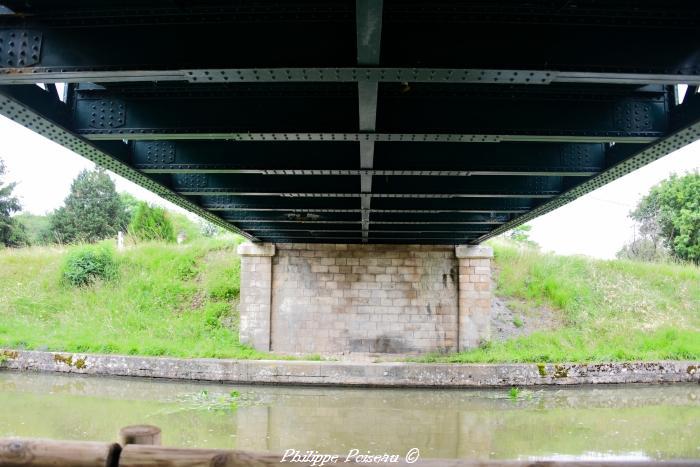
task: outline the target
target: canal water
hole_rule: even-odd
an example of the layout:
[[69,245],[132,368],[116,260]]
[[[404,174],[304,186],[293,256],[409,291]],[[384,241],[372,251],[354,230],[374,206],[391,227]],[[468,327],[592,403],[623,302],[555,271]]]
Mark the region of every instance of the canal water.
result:
[[0,371],[0,437],[13,436],[110,441],[116,440],[119,428],[131,424],[153,424],[162,428],[164,445],[184,447],[229,448],[281,452],[291,449],[343,454],[353,449],[374,454],[404,454],[417,447],[422,458],[468,458],[472,459],[593,458],[640,459],[700,458],[700,384],[656,386],[635,385],[523,390],[515,399],[505,390],[409,390],[282,387],[187,383],[155,380],[24,373]]

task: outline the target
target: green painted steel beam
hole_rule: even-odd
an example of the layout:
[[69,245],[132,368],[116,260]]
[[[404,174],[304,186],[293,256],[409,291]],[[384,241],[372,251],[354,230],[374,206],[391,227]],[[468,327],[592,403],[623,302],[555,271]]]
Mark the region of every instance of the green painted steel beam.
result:
[[[296,213],[333,212],[361,212],[355,198],[298,198],[274,196],[270,197],[254,196],[250,197],[240,196],[201,196],[195,199],[197,203],[205,209],[212,211],[239,211],[244,212],[261,211]],[[515,199],[442,199],[437,207],[432,199],[387,198],[377,198],[371,212],[384,212],[409,215],[413,213],[501,213],[510,214],[527,212],[538,204],[534,200],[525,198]]]
[[[132,3],[101,1],[89,5],[72,2],[33,2],[6,0],[2,4],[18,14],[0,16],[0,31],[22,33],[41,38],[35,59],[30,45],[22,63],[0,64],[0,75],[10,83],[32,80],[141,81],[187,80],[196,77],[208,81],[225,69],[228,79],[264,80],[276,70],[275,79],[319,80],[315,67],[323,66],[331,80],[358,63],[355,1],[347,0],[230,3],[222,0],[183,3],[174,9],[154,0]],[[698,26],[699,6],[692,2],[670,5],[662,0],[639,2],[531,2],[525,7],[518,1],[493,2],[433,1],[389,1],[383,11],[381,65],[396,82],[419,82],[411,72],[419,66],[428,80],[462,79],[461,69],[492,73],[494,78],[517,79],[527,72],[551,74],[552,79],[603,82],[650,83],[696,82],[700,76]],[[361,80],[367,72],[359,68],[355,73]],[[393,69],[406,73],[394,77]]]
[[69,93],[76,132],[91,140],[139,140],[220,139],[246,141],[401,142],[493,142],[514,141],[647,143],[665,135],[669,126],[669,114],[675,100],[673,89],[664,86],[552,85],[546,87],[474,85],[414,85],[407,94],[398,86],[380,87],[376,133],[360,133],[356,90],[347,85],[319,85],[300,83],[295,85],[279,84],[248,86],[120,86],[108,89],[81,86]]
[[[328,196],[332,197],[353,196],[361,196],[359,177],[335,176],[330,175],[322,177],[305,175],[291,176],[279,175],[223,174],[176,174],[172,175],[153,175],[154,179],[171,187],[177,192],[188,195],[226,195],[269,196],[273,195],[286,196]],[[449,176],[431,177],[401,176],[399,177],[376,177],[373,195],[379,196],[442,197],[458,196],[503,197],[533,197],[557,195],[581,177],[513,177],[509,176],[471,177]]]
[[608,163],[606,156],[608,148],[606,144],[520,143],[475,143],[469,144],[445,143],[437,146],[427,143],[380,143],[376,144],[374,169],[359,169],[357,161],[357,143],[279,142],[193,141],[137,141],[131,143],[129,163],[144,173],[200,173],[227,173],[281,175],[317,175],[434,176],[487,176],[500,175],[523,176],[591,176],[605,169]]

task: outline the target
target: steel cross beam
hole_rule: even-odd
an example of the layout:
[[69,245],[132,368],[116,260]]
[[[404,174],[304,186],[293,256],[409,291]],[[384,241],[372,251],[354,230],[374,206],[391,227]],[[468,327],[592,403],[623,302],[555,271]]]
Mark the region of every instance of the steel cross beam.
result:
[[[372,94],[363,93],[362,106],[358,105],[358,91],[347,85],[316,85],[301,83],[294,85],[285,84],[173,86],[159,84],[147,87],[122,85],[107,88],[79,85],[69,87],[69,104],[73,110],[75,132],[91,140],[224,140],[262,142],[359,142],[368,146],[373,142],[402,142],[467,143],[521,141],[588,143],[648,143],[667,134],[669,109],[675,105],[675,94],[669,87],[660,85],[638,86],[601,85],[582,87],[555,85],[539,87],[528,86],[414,85],[405,93],[401,85],[379,86],[376,106]],[[371,121],[372,109],[376,116],[376,132],[360,132],[360,120],[365,124]],[[382,110],[376,113],[377,104]]]
[[[353,198],[301,198],[279,197],[211,196],[201,196],[195,201],[205,209],[212,211],[237,212],[256,212],[283,213],[296,216],[308,216],[320,213],[360,213],[360,209]],[[394,213],[398,215],[417,213],[431,213],[518,214],[524,213],[536,206],[535,200],[529,199],[443,199],[438,206],[432,199],[424,199],[377,198],[371,211],[375,213]]]
[[[636,2],[633,9],[628,2],[621,8],[613,2],[584,3],[530,2],[526,7],[516,2],[416,2],[398,1],[388,3],[384,13],[383,67],[379,70],[356,67],[354,35],[355,17],[351,2],[330,0],[323,2],[258,2],[242,5],[217,0],[174,8],[152,1],[142,1],[136,6],[107,1],[93,3],[87,11],[68,2],[28,2],[20,0],[4,0],[9,13],[0,17],[0,35],[27,34],[26,55],[2,56],[12,62],[0,64],[0,77],[6,84],[57,81],[208,81],[217,79],[256,82],[263,80],[359,80],[409,82],[445,82],[475,79],[524,80],[534,72],[534,84],[543,79],[574,82],[659,83],[698,83],[698,6],[689,2],[673,8],[659,1]],[[220,44],[239,44],[231,54],[222,54]],[[485,37],[497,37],[486,47],[481,46]],[[225,59],[231,55],[236,57],[235,64]]]
[[[427,212],[429,213],[416,213],[408,219],[400,213],[376,213],[375,219],[371,220],[371,224],[382,225],[386,224],[425,225],[471,224],[478,225],[501,225],[516,217],[510,214],[456,213],[452,212],[442,213]],[[240,212],[222,213],[222,218],[237,223],[257,222],[270,223],[281,223],[320,224],[329,222],[338,223],[361,223],[361,217],[358,212],[308,213],[268,213],[256,211]]]
[[608,146],[604,144],[538,143],[474,143],[470,144],[442,143],[439,148],[427,143],[378,143],[372,146],[373,169],[357,169],[357,143],[207,141],[203,140],[167,141],[137,141],[129,143],[128,163],[144,173],[163,174],[233,174],[294,175],[387,176],[557,176],[588,177],[606,169]]
[[[378,65],[380,61],[380,53],[382,22],[383,0],[356,0],[357,57],[358,65]],[[374,160],[375,142],[371,140],[360,140],[360,168],[367,171],[360,174],[361,182],[361,194],[362,234],[363,242],[367,242],[370,225],[370,217],[372,182],[373,173],[368,170],[373,168]],[[376,132],[378,92],[378,81],[368,80],[358,82],[358,94],[359,128],[360,132],[370,134]]]
[[353,83],[370,82],[385,83],[504,84],[547,85],[557,83],[629,84],[634,85],[657,84],[668,85],[679,84],[700,85],[700,74],[644,73],[625,73],[571,72],[550,70],[522,69],[382,67],[304,68],[238,68],[192,69],[157,71],[62,71],[47,67],[13,68],[0,66],[0,84],[77,83],[166,82],[188,82],[194,84],[219,83],[307,83],[311,82],[326,83]]
[[[176,192],[190,196],[211,195],[308,197],[362,197],[363,193],[358,190],[357,178],[341,176],[300,176],[240,174],[153,174],[152,178],[170,187]],[[462,197],[547,197],[556,195],[580,182],[580,177],[539,177],[535,176],[523,177],[504,176],[476,177],[446,176],[434,177],[399,176],[401,177],[379,177],[374,182],[373,197],[436,197],[441,198]]]

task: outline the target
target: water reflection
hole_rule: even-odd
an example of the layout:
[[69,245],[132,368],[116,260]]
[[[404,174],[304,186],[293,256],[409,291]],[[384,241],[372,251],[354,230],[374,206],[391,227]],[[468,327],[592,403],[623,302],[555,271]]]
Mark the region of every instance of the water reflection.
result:
[[[344,453],[355,447],[363,452],[405,454],[410,448],[419,447],[422,457],[467,458],[634,458],[700,458],[700,388],[697,384],[665,386],[592,387],[525,391],[516,401],[509,398],[506,390],[405,390],[262,387],[188,383],[146,380],[0,372],[0,436],[24,436],[113,441],[120,426],[147,422],[163,428],[163,443],[171,446],[234,448],[282,452],[287,449],[314,450],[326,453]],[[230,404],[232,390],[239,391],[235,405]]]

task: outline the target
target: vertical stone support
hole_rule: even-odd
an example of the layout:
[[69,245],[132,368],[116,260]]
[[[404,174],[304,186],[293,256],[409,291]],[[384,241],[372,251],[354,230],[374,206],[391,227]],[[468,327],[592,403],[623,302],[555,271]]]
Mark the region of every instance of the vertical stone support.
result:
[[239,333],[241,342],[250,345],[259,351],[269,351],[271,346],[270,338],[271,322],[272,284],[272,258],[275,254],[275,245],[260,243],[246,243],[239,245],[237,252],[241,259],[241,272],[240,303],[239,307],[240,315]]
[[276,252],[272,260],[272,275],[271,350],[279,353],[325,354],[348,353],[419,353],[457,350],[458,286],[458,267],[454,246],[440,245],[332,244],[281,243],[276,245]]
[[461,245],[456,247],[455,254],[458,260],[459,274],[458,324],[459,340],[459,349],[463,350],[478,347],[480,343],[490,338],[490,324],[492,300],[491,281],[491,261],[493,257],[493,250],[486,246],[475,246]]

